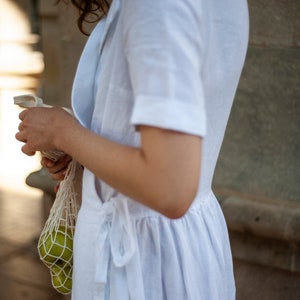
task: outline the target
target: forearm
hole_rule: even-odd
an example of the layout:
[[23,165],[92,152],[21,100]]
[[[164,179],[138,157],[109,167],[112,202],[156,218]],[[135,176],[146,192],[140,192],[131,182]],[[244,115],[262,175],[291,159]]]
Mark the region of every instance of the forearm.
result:
[[131,190],[128,186],[129,177],[132,181],[136,181],[132,177],[139,178],[140,173],[144,166],[144,162],[139,149],[119,144],[104,138],[82,127],[79,127],[60,143],[60,148],[70,155],[99,178],[125,194],[131,196]]
[[[162,149],[157,149],[159,142],[156,142],[152,139],[162,139],[155,130],[142,129],[147,137],[142,144],[141,148],[135,148],[119,144],[106,139],[78,125],[69,129],[62,131],[57,141],[57,146],[73,157],[92,172],[99,178],[119,191],[141,203],[170,217],[177,217],[183,214],[189,206],[195,194],[199,176],[199,168],[195,168],[195,164],[200,165],[199,160],[188,165],[179,153],[163,153],[166,146],[162,144]],[[173,148],[177,145],[178,137],[173,137],[172,141],[175,145],[168,143],[168,148]],[[183,176],[179,172],[186,172]],[[197,157],[201,155],[197,152]],[[179,135],[182,140],[182,134]],[[184,182],[181,181],[184,176]],[[194,143],[196,138],[191,142]]]

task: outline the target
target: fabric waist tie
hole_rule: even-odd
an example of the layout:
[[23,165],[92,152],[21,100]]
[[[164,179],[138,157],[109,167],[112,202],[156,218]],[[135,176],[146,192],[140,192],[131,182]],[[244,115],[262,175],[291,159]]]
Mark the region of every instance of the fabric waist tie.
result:
[[109,262],[111,253],[112,260],[115,266],[120,267],[126,266],[128,264],[136,250],[136,243],[132,225],[129,214],[127,202],[127,198],[112,198],[108,201],[103,203],[102,208],[99,214],[99,231],[98,238],[96,242],[96,264],[95,281],[96,285],[94,297],[95,300],[102,300],[105,296],[105,286],[107,279]]

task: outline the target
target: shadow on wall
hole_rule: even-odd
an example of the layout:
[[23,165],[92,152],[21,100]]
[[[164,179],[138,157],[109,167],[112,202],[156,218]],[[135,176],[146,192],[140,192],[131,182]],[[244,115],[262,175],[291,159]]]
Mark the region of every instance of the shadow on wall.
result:
[[12,189],[17,192],[32,192],[32,189],[28,188],[25,183],[25,179],[28,174],[39,167],[39,157],[26,157],[21,151],[22,144],[16,141],[14,137],[19,123],[18,116],[20,109],[13,105],[13,96],[22,94],[37,93],[39,86],[40,77],[44,68],[42,53],[33,50],[36,46],[39,40],[38,35],[32,33],[32,27],[28,10],[29,6],[34,1],[23,1],[21,5],[11,0],[2,0],[0,4],[0,162],[1,166],[0,171],[0,189]]

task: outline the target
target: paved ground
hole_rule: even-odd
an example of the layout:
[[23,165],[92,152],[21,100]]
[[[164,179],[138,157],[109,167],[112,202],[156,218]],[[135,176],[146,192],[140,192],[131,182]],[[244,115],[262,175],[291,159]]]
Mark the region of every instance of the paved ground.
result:
[[42,211],[43,213],[42,199],[38,196],[24,195],[9,193],[4,193],[0,191],[0,300],[59,300],[64,298],[54,291],[50,283],[50,276],[48,270],[39,260],[36,248],[37,238],[42,227]]
[[[39,196],[23,195],[11,193],[5,193],[0,191],[0,300],[56,300],[69,299],[56,293],[50,283],[50,276],[46,267],[45,268],[38,259],[36,247],[37,239],[43,223],[42,216],[43,209],[42,200]],[[300,279],[299,275],[264,267],[254,265],[239,261],[235,261],[235,269],[237,288],[237,300],[300,300]],[[221,299],[206,299],[209,300],[223,300]]]

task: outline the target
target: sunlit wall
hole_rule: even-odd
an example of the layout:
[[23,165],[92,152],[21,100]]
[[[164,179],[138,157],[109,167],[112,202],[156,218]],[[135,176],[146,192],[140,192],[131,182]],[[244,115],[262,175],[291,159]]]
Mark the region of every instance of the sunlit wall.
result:
[[34,190],[26,186],[25,181],[26,176],[31,172],[40,168],[38,156],[32,157],[26,157],[21,151],[21,143],[17,142],[14,137],[19,123],[18,115],[21,110],[17,107],[13,105],[13,96],[22,94],[37,93],[39,86],[40,79],[43,69],[43,58],[41,53],[32,50],[38,41],[38,36],[31,33],[31,25],[29,19],[28,12],[22,10],[18,4],[11,0],[0,0],[0,190],[13,190],[16,192],[31,192]]

